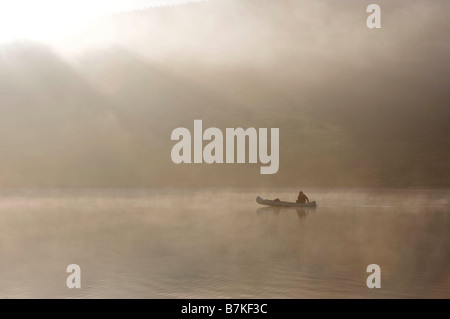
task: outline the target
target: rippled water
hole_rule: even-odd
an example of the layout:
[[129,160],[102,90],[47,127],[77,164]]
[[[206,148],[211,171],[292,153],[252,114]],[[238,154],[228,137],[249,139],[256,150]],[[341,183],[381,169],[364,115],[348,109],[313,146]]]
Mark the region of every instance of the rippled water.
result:
[[[295,200],[297,190],[227,190],[203,191],[99,189],[78,190],[13,190],[0,192],[0,298],[63,298],[67,297],[100,298],[372,298],[427,297],[450,298],[450,190],[305,190],[311,199],[317,201],[319,208],[305,210],[265,208],[256,204],[255,196]],[[74,263],[81,266],[82,289],[67,289],[66,284],[66,266]],[[368,264],[378,264],[381,268],[381,289],[369,289],[366,285]]]

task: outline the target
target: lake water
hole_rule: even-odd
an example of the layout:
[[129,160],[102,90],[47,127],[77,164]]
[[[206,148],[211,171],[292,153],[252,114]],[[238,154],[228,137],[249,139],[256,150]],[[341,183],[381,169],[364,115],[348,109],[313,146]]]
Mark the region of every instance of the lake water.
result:
[[[0,195],[0,298],[285,298],[450,298],[450,190],[344,189],[305,189],[306,194],[320,205],[315,209],[270,209],[256,204],[255,196],[295,201],[298,190],[277,190],[223,189],[190,191],[174,190],[122,189],[28,190],[1,190]],[[68,289],[66,285],[66,266],[77,263],[81,268],[81,289]],[[381,268],[381,289],[369,289],[366,285],[368,264],[378,264]]]

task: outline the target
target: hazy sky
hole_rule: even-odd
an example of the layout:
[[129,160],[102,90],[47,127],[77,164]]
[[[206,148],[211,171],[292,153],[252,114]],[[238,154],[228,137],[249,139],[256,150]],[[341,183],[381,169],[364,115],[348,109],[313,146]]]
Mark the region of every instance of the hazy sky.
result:
[[68,36],[77,34],[84,29],[91,23],[100,17],[125,12],[165,6],[171,6],[203,1],[207,0],[66,0],[62,1],[56,0],[42,0],[38,1],[30,0],[18,0],[14,1],[4,1],[0,2],[0,43],[10,41],[16,39],[28,39],[40,41],[45,41],[56,42]]

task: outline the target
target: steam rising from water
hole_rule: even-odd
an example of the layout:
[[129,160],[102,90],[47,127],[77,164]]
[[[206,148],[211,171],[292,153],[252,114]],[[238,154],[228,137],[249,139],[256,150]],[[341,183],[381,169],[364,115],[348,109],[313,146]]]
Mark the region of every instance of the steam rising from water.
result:
[[[305,210],[260,208],[254,201],[256,194],[266,197],[276,194],[286,201],[296,196],[294,190],[276,190],[205,191],[105,189],[43,191],[39,190],[2,191],[0,201],[3,210],[0,215],[1,237],[0,294],[4,297],[33,297],[200,298],[366,298],[433,297],[448,298],[450,289],[449,261],[449,191],[338,190],[330,191],[319,189],[305,191],[311,199],[319,201],[315,210]],[[66,289],[64,271],[69,263],[78,263],[82,270],[82,290]],[[368,289],[365,285],[367,264],[378,263],[382,270],[382,289]]]

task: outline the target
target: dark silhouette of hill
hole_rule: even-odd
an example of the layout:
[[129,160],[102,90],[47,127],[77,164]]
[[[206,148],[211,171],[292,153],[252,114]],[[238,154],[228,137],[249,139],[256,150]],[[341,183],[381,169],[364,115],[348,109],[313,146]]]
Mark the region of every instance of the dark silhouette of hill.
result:
[[125,167],[122,162],[126,160],[120,139],[121,134],[117,119],[106,100],[92,89],[72,67],[45,47],[30,43],[18,43],[4,46],[0,49],[0,68],[5,71],[0,76],[0,96],[2,115],[0,119],[1,134],[0,141],[2,167],[0,179],[3,186],[27,186],[92,185],[105,182],[111,177],[122,172],[115,167]]
[[[418,6],[399,16],[406,4],[382,2],[387,16],[397,14],[399,19],[386,19],[382,32],[370,33],[360,27],[359,6],[353,1],[335,17],[335,4],[323,7],[307,2],[274,3],[219,1],[178,7],[127,13],[104,19],[91,35],[94,39],[106,29],[111,30],[114,44],[105,40],[104,47],[86,50],[81,58],[70,60],[42,44],[22,42],[0,46],[0,110],[1,186],[140,186],[163,187],[196,186],[287,186],[310,185],[361,186],[448,186],[450,155],[448,150],[449,126],[449,83],[448,42],[444,41],[449,27],[438,5]],[[170,157],[172,129],[180,126],[192,129],[194,119],[202,119],[205,127],[280,127],[280,169],[276,175],[264,176],[259,174],[259,164],[174,165]],[[421,32],[409,32],[404,23],[416,12],[422,12]]]

